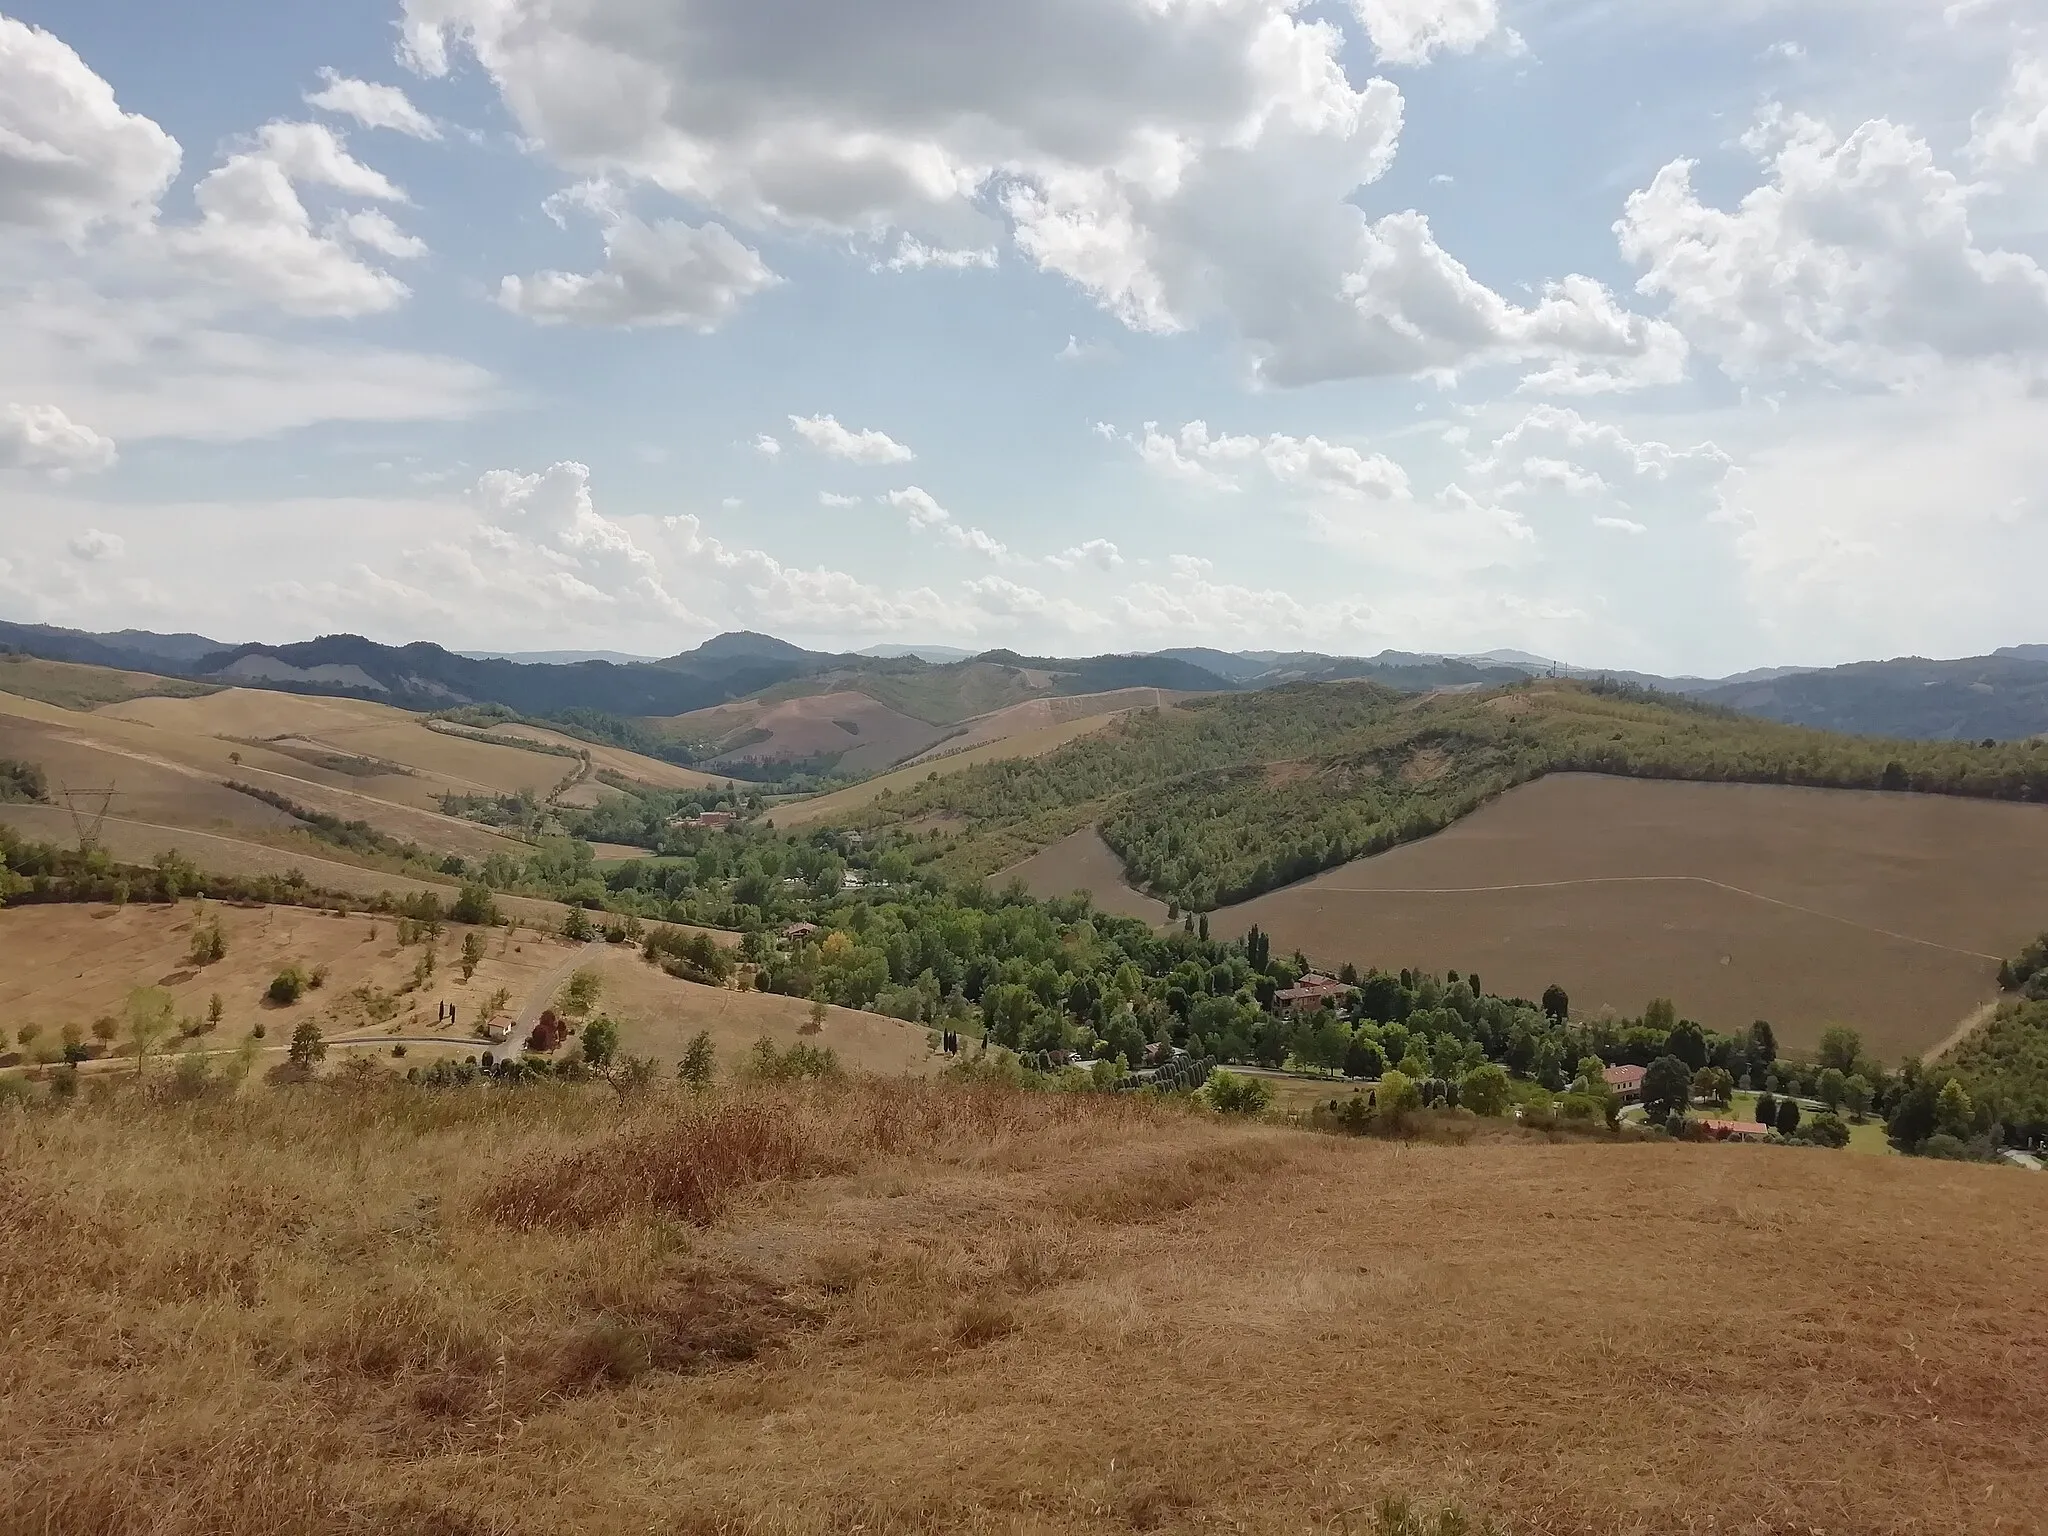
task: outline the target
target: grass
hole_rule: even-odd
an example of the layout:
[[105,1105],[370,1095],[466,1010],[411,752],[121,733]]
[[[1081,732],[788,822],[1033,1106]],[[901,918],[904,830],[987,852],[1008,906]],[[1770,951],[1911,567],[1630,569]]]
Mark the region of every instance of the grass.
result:
[[15,653],[0,654],[0,691],[77,712],[142,697],[196,698],[219,690],[214,686],[180,679],[89,665],[41,659]]
[[0,1105],[0,1400],[11,1438],[0,1468],[0,1529],[102,1536],[615,1531],[904,1532],[1351,1531],[1416,1536],[1494,1525],[1526,1532],[1801,1530],[1973,1533],[2029,1528],[2048,1453],[2031,1429],[2048,1409],[2048,1244],[2026,1176],[1996,1169],[1686,1145],[1386,1144],[1233,1123],[1141,1100],[878,1080],[620,1096],[603,1087],[425,1092],[352,1070],[333,1081],[235,1097],[92,1082],[69,1104]]

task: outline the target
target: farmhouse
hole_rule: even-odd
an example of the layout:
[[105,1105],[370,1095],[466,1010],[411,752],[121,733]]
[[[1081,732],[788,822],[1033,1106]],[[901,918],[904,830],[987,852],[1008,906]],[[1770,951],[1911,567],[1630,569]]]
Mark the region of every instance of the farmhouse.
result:
[[1624,1104],[1639,1102],[1642,1098],[1644,1081],[1648,1069],[1639,1065],[1610,1066],[1602,1073],[1608,1089]]
[[671,820],[669,826],[713,830],[730,828],[737,819],[736,813],[728,811],[709,811],[687,816],[680,816]]
[[1275,992],[1275,1002],[1293,1014],[1307,1013],[1328,1005],[1333,1005],[1353,989],[1349,985],[1329,977],[1312,972],[1305,976],[1294,986]]
[[782,937],[788,942],[801,942],[815,936],[820,930],[817,925],[802,921],[791,923],[782,930]]

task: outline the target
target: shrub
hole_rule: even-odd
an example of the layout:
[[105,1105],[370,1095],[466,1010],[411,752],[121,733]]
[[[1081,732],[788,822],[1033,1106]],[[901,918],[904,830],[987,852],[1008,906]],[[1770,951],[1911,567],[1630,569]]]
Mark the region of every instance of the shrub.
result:
[[1270,1108],[1272,1097],[1270,1086],[1263,1079],[1219,1070],[1211,1076],[1206,1086],[1209,1103],[1218,1113],[1249,1116],[1262,1114]]
[[1820,1113],[1805,1127],[1804,1138],[1814,1144],[1837,1149],[1846,1147],[1850,1140],[1850,1128],[1834,1113]]
[[277,1006],[289,1006],[298,1002],[308,988],[310,979],[305,970],[295,963],[282,969],[272,980],[266,990],[265,995],[268,1001]]
[[760,1082],[790,1082],[808,1078],[837,1079],[843,1074],[836,1053],[829,1047],[817,1047],[801,1042],[793,1045],[785,1052],[778,1052],[773,1040],[763,1037],[752,1047],[745,1074]]
[[1510,1085],[1506,1071],[1498,1065],[1489,1063],[1466,1074],[1459,1082],[1459,1104],[1480,1116],[1497,1117],[1506,1114],[1510,1097]]
[[700,1031],[689,1043],[678,1069],[678,1079],[694,1089],[703,1090],[711,1085],[715,1071],[715,1052],[709,1031]]
[[1382,1079],[1378,1091],[1378,1108],[1383,1113],[1393,1115],[1421,1109],[1424,1101],[1420,1083],[1400,1070],[1389,1070]]

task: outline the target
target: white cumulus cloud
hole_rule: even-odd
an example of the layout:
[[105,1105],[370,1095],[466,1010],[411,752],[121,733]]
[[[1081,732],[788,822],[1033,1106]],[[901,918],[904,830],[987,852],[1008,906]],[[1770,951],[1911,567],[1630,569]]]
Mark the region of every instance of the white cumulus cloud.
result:
[[75,473],[102,471],[116,462],[116,443],[89,427],[71,420],[61,409],[51,405],[29,406],[10,404],[0,409],[0,468],[36,469],[62,481]]
[[1496,0],[1351,0],[1382,61],[1402,65],[1419,65],[1436,52],[1470,53],[1501,29]]
[[74,238],[101,221],[145,223],[155,216],[158,200],[175,177],[181,162],[180,145],[149,118],[121,110],[110,87],[68,45],[46,32],[0,14],[0,222]]
[[484,518],[484,545],[501,553],[517,553],[523,545],[553,564],[555,584],[564,595],[592,602],[630,605],[681,619],[688,611],[669,591],[655,556],[639,545],[623,525],[598,513],[591,494],[589,469],[581,463],[562,461],[537,474],[493,469],[482,476],[473,494]]
[[502,281],[498,300],[506,309],[542,323],[570,323],[618,327],[683,326],[709,333],[730,319],[747,299],[781,282],[757,253],[716,222],[695,226],[679,220],[646,221],[624,215],[604,229],[605,265],[594,274],[545,271],[528,278],[507,275]]
[[305,103],[324,111],[350,117],[365,127],[386,129],[424,140],[439,140],[440,129],[428,115],[420,111],[398,87],[343,76],[330,67],[319,70],[324,83],[319,91],[306,93]]
[[911,486],[904,489],[888,492],[881,500],[907,514],[909,526],[914,530],[931,532],[953,547],[1000,562],[1010,559],[1010,552],[1006,546],[982,529],[962,525],[953,518],[951,513],[920,487]]
[[93,563],[119,559],[125,552],[125,541],[120,537],[95,528],[88,528],[70,540],[67,546],[73,556],[82,561]]
[[1239,490],[1238,467],[1262,467],[1278,484],[1307,493],[1348,499],[1405,500],[1410,496],[1409,476],[1400,465],[1380,454],[1364,452],[1314,436],[1299,437],[1278,433],[1263,437],[1212,433],[1206,422],[1198,420],[1184,424],[1176,434],[1162,431],[1157,423],[1146,423],[1136,446],[1142,462],[1164,477],[1217,490]]
[[2048,162],[2048,54],[2016,58],[2000,100],[1972,117],[1972,136],[1966,151],[1975,162],[1988,166],[2028,166]]
[[908,462],[916,457],[913,451],[882,432],[873,429],[851,430],[841,425],[834,416],[828,414],[809,417],[789,416],[791,427],[813,449],[828,456],[863,466],[877,466]]

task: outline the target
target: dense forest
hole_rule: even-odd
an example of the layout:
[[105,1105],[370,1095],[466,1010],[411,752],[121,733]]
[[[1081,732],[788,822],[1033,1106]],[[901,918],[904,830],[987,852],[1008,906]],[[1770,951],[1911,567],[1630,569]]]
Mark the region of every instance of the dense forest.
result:
[[875,802],[854,823],[867,831],[950,820],[919,852],[950,877],[986,876],[1094,821],[1137,883],[1184,909],[1205,912],[1438,830],[1504,791],[1550,772],[1585,771],[1644,777],[1907,791],[2048,801],[2048,742],[1956,743],[1855,738],[1762,721],[1621,686],[1544,680],[1486,693],[1407,698],[1370,683],[1304,685],[1194,700],[1167,711],[1144,711],[1041,758],[984,764]]

